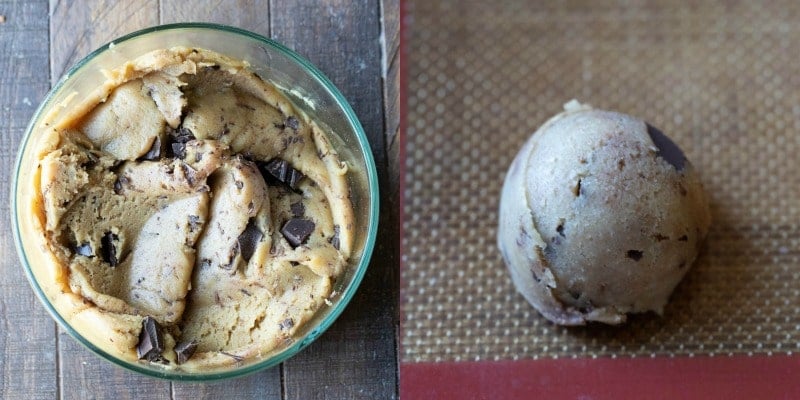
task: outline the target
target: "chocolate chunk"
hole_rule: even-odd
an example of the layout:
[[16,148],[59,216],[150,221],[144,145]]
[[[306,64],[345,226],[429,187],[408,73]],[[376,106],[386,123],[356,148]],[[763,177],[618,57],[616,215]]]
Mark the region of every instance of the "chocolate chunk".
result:
[[185,158],[186,152],[185,154],[186,148],[186,147],[185,143],[172,143],[171,146],[173,156],[174,156],[181,159]]
[[139,335],[139,341],[137,345],[137,354],[139,359],[146,359],[149,361],[155,361],[159,360],[164,349],[164,340],[160,325],[152,316],[146,316],[142,323],[142,328]]
[[632,259],[635,261],[639,261],[643,256],[643,251],[635,250],[628,250],[626,254],[628,258]]
[[266,171],[274,178],[281,182],[285,182],[287,174],[288,169],[290,168],[288,162],[284,160],[280,159],[274,159],[270,161],[265,165]]
[[271,160],[266,163],[258,163],[259,169],[264,177],[266,182],[273,185],[277,182],[285,184],[291,188],[296,190],[299,182],[301,181],[304,176],[301,172],[295,169],[285,160],[277,158]]
[[291,211],[294,217],[300,217],[304,216],[305,210],[304,204],[300,201],[293,203],[290,206]]
[[301,181],[304,176],[301,172],[295,169],[290,169],[287,173],[287,177],[284,182],[292,189],[296,190],[300,181]]
[[670,237],[661,234],[659,233],[656,234],[651,237],[658,242],[659,242],[670,239],[668,238]]
[[106,232],[101,239],[101,255],[104,261],[111,265],[111,267],[116,267],[118,264],[117,254],[117,250],[114,242],[118,240],[118,236],[111,232]]
[[80,245],[79,245],[74,248],[74,252],[78,255],[84,256],[87,257],[94,257],[94,254],[90,244],[91,243],[85,242]]
[[289,116],[286,120],[285,125],[290,128],[296,131],[299,129],[299,121],[293,116]]
[[676,240],[680,241],[688,241],[688,237],[687,235],[683,235]]
[[655,145],[658,149],[657,155],[661,157],[679,171],[683,170],[686,160],[685,156],[679,147],[670,139],[659,130],[648,124],[646,124],[648,134]]
[[340,238],[339,240],[340,233],[340,229],[339,225],[334,225],[333,230],[334,228],[334,235],[329,239],[329,243],[336,249],[339,250],[340,248]]
[[313,231],[315,227],[315,223],[313,221],[299,218],[292,218],[283,225],[281,232],[288,242],[294,247],[296,247],[304,243]]
[[159,136],[156,136],[150,149],[140,159],[147,160],[158,160],[161,156],[161,140]]
[[117,180],[114,183],[114,190],[115,194],[122,194],[123,189],[125,184],[126,185],[127,185],[129,181],[127,177],[123,176],[119,176]]
[[184,163],[181,163],[180,166],[184,176],[187,180],[190,185],[194,186],[196,182],[196,170]]
[[196,215],[189,215],[188,218],[189,228],[190,232],[194,232],[200,225],[201,224],[200,219],[200,217]]
[[196,139],[191,130],[185,128],[181,128],[176,131],[172,132],[170,136],[171,141],[170,145],[171,153],[173,153],[168,155],[176,157],[181,159],[185,158],[186,144],[188,142]]
[[174,132],[173,137],[174,142],[182,143],[186,143],[192,140],[195,140],[196,138],[192,131],[187,128],[180,127],[177,131]]
[[253,219],[251,218],[245,229],[240,235],[238,239],[238,243],[242,257],[246,260],[249,261],[255,251],[257,244],[261,241],[263,234],[255,224]]
[[199,343],[195,340],[192,340],[188,342],[183,342],[175,346],[174,350],[176,355],[176,360],[178,364],[182,364],[188,361],[195,352]]
[[288,318],[284,320],[279,324],[281,330],[287,330],[293,327],[294,325],[294,321],[290,318]]

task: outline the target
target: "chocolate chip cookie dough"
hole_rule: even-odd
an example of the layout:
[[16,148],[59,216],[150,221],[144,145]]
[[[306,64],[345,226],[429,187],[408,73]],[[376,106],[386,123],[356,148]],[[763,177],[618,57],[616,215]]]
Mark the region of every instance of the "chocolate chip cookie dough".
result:
[[207,50],[174,47],[149,53],[106,73],[108,79],[87,101],[62,107],[61,117],[49,123],[41,143],[30,209],[39,230],[22,234],[39,235],[46,269],[41,287],[68,323],[100,349],[122,358],[189,370],[207,369],[253,359],[292,341],[296,332],[337,294],[331,289],[354,253],[355,224],[347,178],[348,166],[333,149],[328,134],[298,110],[274,87],[249,70],[247,64]]
[[696,172],[679,148],[660,131],[640,120],[620,113],[598,110],[572,101],[565,106],[566,111],[548,120],[527,142],[515,158],[506,177],[501,196],[498,243],[517,290],[547,319],[561,325],[582,325],[589,321],[617,324],[626,321],[626,314],[653,311],[660,314],[670,295],[696,258],[710,225],[710,214],[706,197]]

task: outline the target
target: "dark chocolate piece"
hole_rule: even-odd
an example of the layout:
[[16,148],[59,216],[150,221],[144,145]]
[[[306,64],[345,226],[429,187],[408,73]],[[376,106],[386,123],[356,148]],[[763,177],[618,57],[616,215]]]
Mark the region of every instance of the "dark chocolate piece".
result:
[[305,210],[304,204],[300,201],[293,203],[290,206],[291,211],[294,217],[300,217],[304,216]]
[[658,149],[657,155],[661,157],[679,171],[683,170],[686,159],[684,154],[678,146],[662,132],[656,128],[646,123],[647,131],[654,144]]
[[296,190],[300,181],[301,181],[304,176],[301,172],[297,170],[292,168],[287,173],[287,177],[285,183],[292,189]]
[[185,143],[172,143],[171,146],[173,156],[177,157],[177,158],[181,159],[185,158],[186,152],[186,147]]
[[287,161],[280,159],[274,159],[270,161],[265,165],[266,171],[273,177],[279,181],[285,183],[286,179],[287,173],[290,167]]
[[270,184],[274,184],[277,182],[285,184],[295,191],[299,183],[304,176],[301,172],[293,168],[286,160],[276,158],[264,163],[258,163],[259,169],[264,177],[266,182]]
[[149,361],[156,361],[161,359],[161,354],[164,349],[164,340],[160,325],[152,316],[146,316],[142,323],[142,328],[139,335],[139,341],[137,345],[137,354],[139,359],[146,359]]
[[118,236],[111,232],[106,232],[101,239],[101,255],[104,261],[110,264],[111,267],[116,267],[118,264],[116,244],[115,246],[114,242],[118,240]]
[[340,248],[340,238],[339,240],[340,233],[340,229],[339,225],[334,225],[333,230],[334,228],[334,235],[329,239],[329,243],[336,249],[339,250]]
[[176,355],[176,360],[178,364],[182,364],[188,361],[195,352],[199,343],[195,340],[192,340],[188,342],[183,342],[175,346],[174,350]]
[[667,236],[665,236],[659,233],[656,234],[652,236],[655,241],[660,242],[664,240],[668,240],[670,238]]
[[90,244],[91,243],[85,242],[74,248],[74,252],[78,255],[84,256],[87,257],[94,257],[94,254]]
[[115,194],[122,194],[124,186],[128,184],[129,182],[128,178],[125,176],[118,176],[118,178],[114,183],[114,190]]
[[191,167],[185,163],[180,163],[180,167],[185,177],[190,185],[194,186],[196,182],[196,171]]
[[244,231],[240,235],[238,239],[238,243],[242,257],[247,261],[249,261],[255,251],[257,244],[261,241],[263,234],[255,224],[253,219],[251,217]]
[[161,156],[161,140],[159,136],[156,136],[150,149],[140,159],[147,160],[158,160]]
[[294,323],[293,319],[289,318],[288,318],[284,320],[279,324],[281,330],[287,330],[293,327],[294,325]]
[[628,250],[626,254],[628,258],[632,259],[635,261],[639,261],[643,256],[643,251],[635,250]]
[[286,120],[285,125],[292,129],[296,131],[299,129],[299,121],[293,116],[289,116]]
[[281,232],[288,242],[294,247],[296,247],[304,243],[313,231],[315,227],[315,223],[313,221],[299,218],[292,218],[283,225]]
[[200,221],[200,217],[196,215],[189,215],[188,218],[189,228],[190,232],[194,232],[201,224]]
[[188,142],[196,139],[191,130],[185,128],[181,128],[176,131],[172,132],[170,136],[171,141],[170,146],[172,153],[170,156],[173,156],[181,159],[185,158],[186,144]]
[[196,138],[192,131],[187,128],[182,127],[173,133],[173,141],[180,143],[186,143],[192,140],[195,140]]

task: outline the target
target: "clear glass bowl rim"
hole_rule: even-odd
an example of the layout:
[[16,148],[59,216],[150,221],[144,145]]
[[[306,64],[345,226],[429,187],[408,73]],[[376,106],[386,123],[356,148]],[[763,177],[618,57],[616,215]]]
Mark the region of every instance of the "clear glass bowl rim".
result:
[[[11,210],[12,231],[17,252],[28,280],[40,301],[61,327],[80,343],[99,356],[121,367],[152,377],[180,381],[209,381],[240,377],[273,367],[293,356],[312,343],[328,329],[344,310],[360,285],[369,264],[377,235],[379,204],[379,192],[376,168],[367,136],[354,111],[343,95],[329,79],[310,62],[285,46],[269,38],[237,27],[211,23],[189,22],[154,26],[127,34],[101,46],[72,66],[49,91],[31,118],[20,143],[11,184]],[[332,95],[344,113],[356,136],[360,151],[364,158],[369,194],[368,228],[361,257],[349,285],[328,315],[304,337],[279,352],[275,356],[230,370],[205,373],[159,370],[126,362],[98,348],[73,329],[55,309],[34,277],[21,241],[19,233],[17,194],[19,184],[18,179],[23,154],[37,121],[48,108],[53,97],[71,77],[97,56],[117,44],[149,33],[185,29],[213,30],[240,36],[273,48],[297,63]]]

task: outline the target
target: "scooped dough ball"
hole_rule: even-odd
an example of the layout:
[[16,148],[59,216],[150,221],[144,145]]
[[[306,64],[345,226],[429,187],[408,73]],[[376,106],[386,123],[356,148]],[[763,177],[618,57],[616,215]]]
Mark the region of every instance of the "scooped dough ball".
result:
[[679,148],[659,130],[636,118],[620,113],[597,110],[573,100],[565,106],[565,111],[546,122],[526,143],[514,160],[505,179],[500,205],[498,243],[516,288],[547,319],[561,325],[582,325],[589,321],[617,324],[626,321],[626,314],[652,311],[661,314],[669,296],[691,266],[709,229],[710,215],[706,196],[695,170]]

